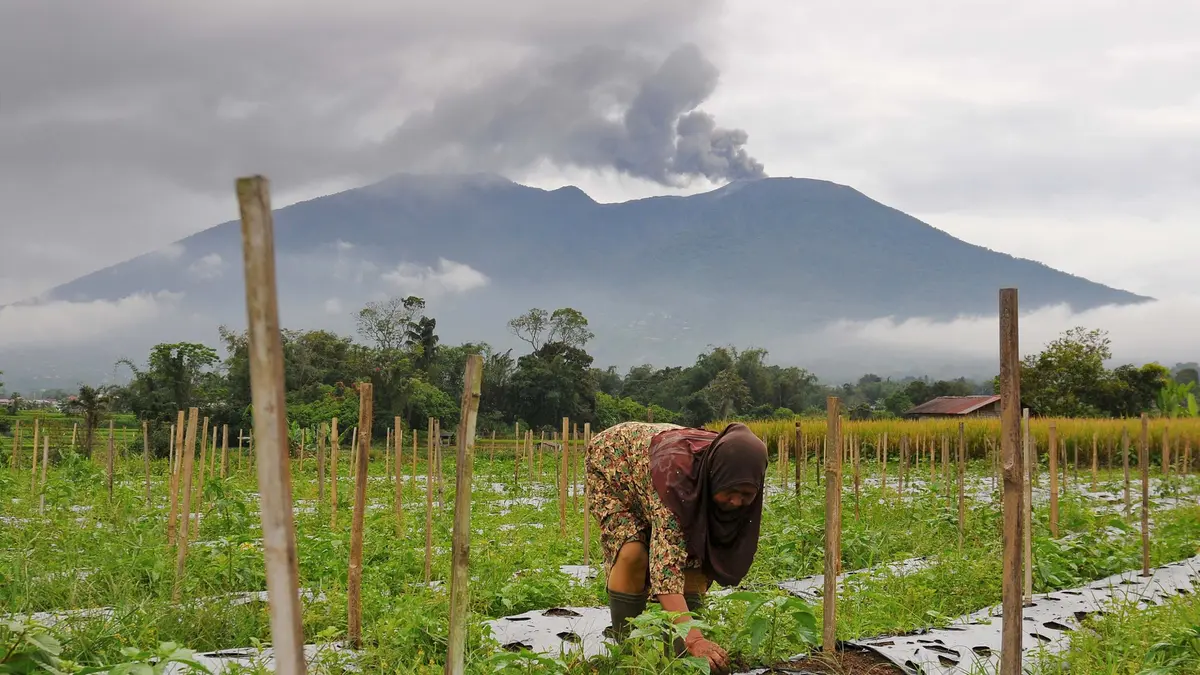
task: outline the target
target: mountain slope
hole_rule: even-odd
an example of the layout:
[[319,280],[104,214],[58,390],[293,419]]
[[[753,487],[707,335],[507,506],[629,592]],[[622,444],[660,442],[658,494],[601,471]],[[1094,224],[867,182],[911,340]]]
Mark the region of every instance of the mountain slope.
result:
[[[687,197],[660,197],[600,205],[574,186],[542,191],[488,175],[452,176],[398,175],[375,184],[278,209],[275,216],[279,282],[285,323],[295,327],[321,325],[351,331],[350,312],[383,293],[427,295],[445,340],[481,339],[506,344],[505,320],[531,307],[576,306],[588,316],[598,337],[593,349],[599,362],[689,360],[709,343],[762,343],[762,337],[798,333],[835,318],[913,317],[950,318],[958,315],[995,313],[999,287],[1018,286],[1023,310],[1065,302],[1075,310],[1149,299],[967,243],[844,186],[820,180],[775,178],[736,182],[711,192]],[[71,301],[115,300],[141,292],[181,292],[187,312],[204,316],[209,326],[244,323],[239,224],[229,221],[182,240],[175,246],[88,275],[52,290],[48,298]]]

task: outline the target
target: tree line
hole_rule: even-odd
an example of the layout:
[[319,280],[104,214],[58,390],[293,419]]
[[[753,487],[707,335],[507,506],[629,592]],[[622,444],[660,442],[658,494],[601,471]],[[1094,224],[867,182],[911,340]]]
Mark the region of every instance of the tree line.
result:
[[[509,331],[529,346],[523,353],[496,349],[484,342],[443,345],[423,299],[413,296],[369,303],[356,313],[356,335],[348,336],[325,330],[282,330],[289,421],[296,427],[312,428],[330,419],[357,420],[358,400],[354,384],[364,380],[373,383],[375,425],[383,429],[399,417],[407,428],[423,429],[429,417],[440,419],[444,429],[453,429],[458,416],[458,401],[467,355],[479,354],[485,359],[478,428],[482,434],[511,432],[514,425],[549,431],[559,428],[563,417],[601,429],[625,420],[654,420],[698,427],[717,419],[787,418],[823,414],[826,396],[840,396],[853,420],[894,417],[935,397],[995,393],[997,381],[915,378],[891,379],[869,374],[839,386],[826,385],[805,368],[768,364],[766,350],[712,347],[686,366],[637,365],[623,374],[614,367],[598,368],[585,348],[594,336],[584,315],[571,307],[549,311],[535,308],[507,322]],[[252,417],[247,334],[221,326],[219,348],[190,341],[155,345],[143,362],[123,358],[117,363],[132,376],[126,386],[82,387],[66,406],[93,425],[109,412],[130,412],[165,429],[180,409],[196,407],[214,424],[249,429]],[[1162,365],[1104,367],[1111,356],[1109,339],[1103,331],[1075,328],[1022,362],[1022,403],[1044,416],[1132,416],[1148,410],[1160,414],[1196,414],[1191,371],[1176,378]],[[166,448],[166,430],[156,434],[155,445]]]

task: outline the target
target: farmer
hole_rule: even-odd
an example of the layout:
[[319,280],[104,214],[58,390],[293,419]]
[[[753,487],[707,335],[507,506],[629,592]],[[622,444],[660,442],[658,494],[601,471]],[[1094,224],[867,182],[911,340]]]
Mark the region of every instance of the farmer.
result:
[[[757,549],[763,501],[762,492],[768,460],[766,445],[743,424],[729,424],[721,433],[660,423],[624,422],[596,434],[586,450],[586,477],[593,511],[600,524],[612,626],[610,635],[620,642],[629,634],[627,620],[642,613],[652,595],[667,612],[698,612],[703,595],[714,580],[724,586],[737,586],[748,571]],[[714,673],[728,669],[728,654],[693,628],[683,642],[676,640],[676,651],[708,659]]]

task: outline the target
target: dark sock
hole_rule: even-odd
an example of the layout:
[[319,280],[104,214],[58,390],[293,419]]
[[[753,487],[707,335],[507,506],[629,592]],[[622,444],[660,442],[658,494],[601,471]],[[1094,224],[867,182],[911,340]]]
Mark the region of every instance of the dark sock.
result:
[[629,594],[608,590],[611,625],[605,634],[618,643],[622,642],[631,630],[626,620],[641,614],[646,608],[649,596],[648,592],[637,594]]

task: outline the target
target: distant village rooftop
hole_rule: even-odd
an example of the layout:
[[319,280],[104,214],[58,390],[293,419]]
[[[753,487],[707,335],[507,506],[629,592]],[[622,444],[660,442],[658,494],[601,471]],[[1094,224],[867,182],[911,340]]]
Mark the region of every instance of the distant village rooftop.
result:
[[923,417],[998,417],[1000,413],[1000,405],[1001,397],[997,395],[972,395],[970,396],[945,396],[936,398],[908,410],[904,413],[904,417],[918,418]]

